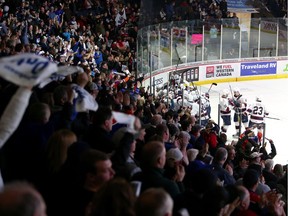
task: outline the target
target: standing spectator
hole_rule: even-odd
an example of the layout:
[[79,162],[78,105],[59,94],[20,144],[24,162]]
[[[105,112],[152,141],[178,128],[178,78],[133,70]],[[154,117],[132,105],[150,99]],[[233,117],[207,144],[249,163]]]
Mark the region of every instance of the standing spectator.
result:
[[220,181],[223,182],[224,187],[226,185],[235,184],[236,181],[235,180],[233,176],[233,168],[228,165],[225,166],[227,167],[223,167],[224,164],[227,159],[228,155],[228,153],[226,149],[221,147],[222,148],[218,148],[215,154],[215,156],[212,165],[213,172],[217,175]]
[[114,144],[111,139],[109,133],[112,129],[112,125],[113,121],[112,112],[110,108],[102,107],[100,107],[96,112],[94,116],[93,117],[93,122],[89,127],[84,136],[83,139],[85,141],[94,149],[105,152],[106,153],[111,153],[114,149]]
[[227,5],[227,1],[225,0],[221,0],[219,6],[222,13],[222,18],[227,18],[227,10],[228,12]]
[[148,141],[152,136],[156,134],[156,127],[157,125],[162,123],[163,120],[161,115],[157,114],[155,115],[153,115],[152,119],[149,121],[151,122],[150,125],[147,126],[146,131],[145,140]]
[[272,139],[268,139],[270,146],[271,152],[269,153],[267,152],[266,147],[267,143],[265,142],[260,149],[259,152],[263,154],[262,158],[265,160],[268,159],[273,159],[277,154],[276,148],[274,143]]
[[274,191],[269,192],[264,195],[266,200],[264,201],[261,197],[261,196],[256,193],[256,190],[258,186],[259,182],[259,174],[256,170],[252,169],[248,169],[245,173],[244,177],[243,178],[243,185],[249,190],[250,196],[250,204],[248,209],[252,211],[257,215],[268,214],[274,214],[278,215],[285,216],[284,203],[285,202],[281,201],[281,196]]
[[188,157],[187,154],[187,147],[189,143],[190,137],[189,133],[185,131],[181,131],[178,137],[178,147],[183,155],[183,164],[188,165],[189,163]]
[[116,147],[112,157],[111,158],[116,175],[127,180],[127,181],[131,181],[134,175],[140,172],[141,172],[141,168],[139,166],[137,161],[135,160],[134,155],[136,147],[136,138],[137,138],[139,134],[130,130],[126,127],[122,127],[117,130],[113,135],[112,139]]
[[176,173],[172,181],[164,176],[163,171],[166,161],[166,151],[163,143],[157,141],[153,141],[144,145],[143,150],[142,148],[141,166],[143,173],[142,180],[142,192],[152,187],[157,187],[157,188],[161,187],[173,197],[182,192],[184,188],[183,187],[182,181],[185,175],[184,167],[181,165],[177,166]]
[[165,1],[164,11],[166,14],[166,20],[168,21],[172,21],[173,17],[175,13],[174,9],[175,5],[175,1],[171,0],[166,0],[168,1]]
[[215,24],[213,24],[210,29],[209,32],[210,36],[210,40],[213,45],[216,45],[217,41],[218,33],[218,29],[217,29]]
[[278,177],[276,178],[281,179],[284,175],[283,166],[280,164],[275,164],[273,171],[273,173]]
[[88,149],[81,154],[79,165],[79,170],[76,171],[80,180],[74,187],[73,189],[67,187],[67,186],[63,185],[64,190],[63,199],[63,204],[62,209],[64,214],[82,216],[86,215],[88,204],[93,200],[94,194],[100,190],[103,185],[114,177],[115,173],[112,167],[112,163],[108,155],[102,152],[92,149]]
[[273,172],[274,161],[272,159],[268,159],[266,160],[265,161],[265,167],[262,172],[262,174],[265,180],[265,183],[272,189],[274,189],[277,183],[278,178],[277,177]]
[[196,141],[200,135],[200,132],[203,128],[201,125],[197,124],[193,126],[192,126],[190,134],[190,139],[189,143],[190,143],[193,148],[195,146],[193,145],[197,142]]
[[235,167],[233,171],[233,175],[236,181],[239,181],[237,180],[243,178],[244,174],[246,171],[248,167],[248,162],[244,156],[242,155],[243,156],[238,156],[237,160],[237,164],[235,164]]
[[95,51],[94,58],[97,65],[97,69],[98,67],[99,69],[102,64],[103,60],[103,55],[101,51],[100,51],[98,46],[95,46]]
[[236,154],[235,147],[232,145],[228,145],[227,144],[226,149],[228,153],[227,160],[225,162],[223,167],[227,168],[226,167],[226,165],[230,166],[234,171],[235,165],[235,161],[234,161]]
[[40,186],[41,182],[43,170],[43,160],[45,157],[45,153],[47,146],[47,142],[49,138],[54,132],[54,128],[50,118],[51,113],[50,108],[48,104],[42,103],[36,102],[38,103],[33,103],[29,106],[25,117],[22,122],[9,141],[5,147],[5,154],[7,166],[6,181],[23,180],[28,181],[32,183],[36,186]]

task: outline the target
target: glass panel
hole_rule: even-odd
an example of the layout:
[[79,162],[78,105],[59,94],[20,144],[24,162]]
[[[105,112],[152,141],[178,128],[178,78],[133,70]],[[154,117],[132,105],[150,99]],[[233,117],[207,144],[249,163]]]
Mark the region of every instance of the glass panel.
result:
[[278,22],[277,24],[277,19],[265,19],[261,18],[261,24],[260,43],[260,57],[269,57],[276,56],[276,52],[277,36],[277,28]]
[[143,33],[143,29],[139,29],[141,30],[138,30],[137,37],[137,75],[141,75],[142,73],[142,64],[143,60],[142,49],[142,41]]
[[141,45],[140,49],[142,57],[141,66],[141,73],[143,73],[145,75],[150,73],[150,67],[149,54],[150,54],[148,50],[149,38],[149,33],[147,35],[147,32],[149,32],[149,28],[148,26],[147,28],[143,29],[143,33],[141,39]]
[[239,25],[236,25],[233,21],[232,19],[224,19],[222,23],[222,59],[230,59],[239,58],[239,50],[240,34],[240,30]]
[[288,20],[279,19],[279,26],[278,43],[278,56],[287,56],[287,50],[288,45],[287,41],[288,21]]
[[163,65],[163,67],[171,66],[171,37],[170,33],[171,33],[170,27],[170,23],[161,23],[160,26],[159,31],[160,29],[160,65]]
[[192,21],[187,21],[188,36],[187,41],[187,62],[193,62],[202,61],[202,49],[203,37],[202,22],[199,21],[201,20],[190,20]]
[[249,52],[247,57],[258,57],[258,51],[259,33],[259,24],[261,20],[259,19],[252,19],[251,22],[250,34],[249,45]]
[[150,39],[150,44],[148,46],[150,51],[151,63],[152,71],[158,70],[159,68],[159,58],[158,56],[159,52],[158,33],[158,27],[157,25],[154,25],[150,26],[150,35],[149,33]]
[[172,31],[172,43],[173,41],[172,48],[172,65],[178,65],[186,62],[186,38],[187,29],[186,26],[186,22],[173,22]]
[[[204,40],[206,50],[205,53],[206,54],[207,51],[207,60],[216,60],[220,59],[220,40],[221,34],[220,36],[221,26],[221,20],[208,20],[204,22],[205,30],[205,37],[204,35],[205,42]],[[206,56],[205,59],[206,61]]]

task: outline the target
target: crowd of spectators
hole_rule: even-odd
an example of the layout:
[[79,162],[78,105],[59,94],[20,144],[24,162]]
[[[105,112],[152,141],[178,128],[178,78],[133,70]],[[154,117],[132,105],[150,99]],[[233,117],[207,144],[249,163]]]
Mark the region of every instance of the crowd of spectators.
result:
[[[156,24],[163,22],[190,20],[203,20],[207,21],[212,20],[219,22],[222,19],[233,17],[233,12],[229,11],[227,0],[208,0],[204,1],[182,0],[160,0],[156,2],[146,1],[142,1],[141,10],[143,14],[148,11],[153,7],[156,9],[151,11],[151,16],[140,16],[140,25],[143,26],[149,25]],[[278,1],[270,0],[260,1],[256,0],[254,1],[242,1],[238,6],[239,8],[245,4],[250,8],[253,8],[258,11],[258,15],[256,14],[257,17],[284,17],[287,12],[287,1]],[[233,5],[233,1],[229,4]]]
[[[35,1],[2,2],[1,29],[1,46],[0,51],[2,57],[26,53],[33,53],[44,56],[59,65],[76,65],[83,68],[83,72],[71,74],[64,79],[51,82],[42,88],[38,86],[20,87],[1,78],[0,92],[2,116],[0,122],[1,171],[4,183],[0,192],[0,215],[45,215],[45,205],[48,215],[96,216],[101,215],[121,216],[162,215],[286,215],[287,177],[287,166],[272,162],[277,152],[273,141],[269,140],[272,151],[268,152],[262,142],[255,142],[252,131],[247,130],[236,143],[229,144],[225,133],[220,133],[218,125],[211,119],[204,125],[199,125],[199,120],[191,112],[191,108],[183,107],[176,111],[163,101],[156,100],[148,90],[141,86],[141,79],[134,77],[137,27],[140,6],[134,1],[94,1],[90,0],[42,1]],[[76,84],[91,94],[100,107],[95,111],[90,110],[77,112],[72,84]],[[15,126],[16,119],[21,122],[11,133],[11,128]],[[7,134],[12,133],[6,142]]]
[[20,52],[31,52],[48,57],[52,61],[56,61],[63,64],[74,65],[89,65],[92,74],[97,73],[107,63],[108,69],[120,72],[123,64],[131,71],[135,69],[134,61],[136,48],[137,26],[139,15],[139,5],[133,1],[129,2],[127,0],[127,5],[117,1],[87,1],[21,1],[12,5],[13,1],[5,3],[1,3],[1,51],[0,49],[1,56],[13,55]]

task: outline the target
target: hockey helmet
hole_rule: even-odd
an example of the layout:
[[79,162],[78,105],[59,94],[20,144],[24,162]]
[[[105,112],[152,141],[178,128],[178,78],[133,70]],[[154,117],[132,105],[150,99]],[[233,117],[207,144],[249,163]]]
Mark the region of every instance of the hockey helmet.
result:
[[224,97],[228,97],[229,93],[228,89],[223,89],[221,93],[221,96]]
[[242,93],[240,93],[240,89],[238,88],[234,88],[233,90],[234,96],[238,96]]

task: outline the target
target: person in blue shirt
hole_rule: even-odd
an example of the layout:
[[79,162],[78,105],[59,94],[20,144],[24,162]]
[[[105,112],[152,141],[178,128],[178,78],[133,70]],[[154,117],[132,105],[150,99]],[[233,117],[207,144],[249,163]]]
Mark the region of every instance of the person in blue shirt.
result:
[[68,28],[65,28],[62,34],[64,40],[66,41],[70,41],[71,35],[70,30],[69,32]]
[[100,51],[98,47],[97,48],[95,51],[94,58],[96,62],[98,68],[99,66],[100,68],[100,66],[103,61],[103,55],[101,51]]

